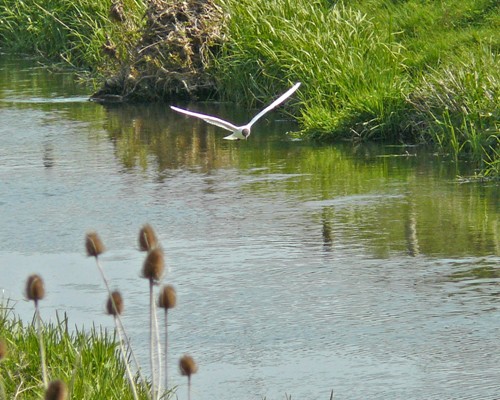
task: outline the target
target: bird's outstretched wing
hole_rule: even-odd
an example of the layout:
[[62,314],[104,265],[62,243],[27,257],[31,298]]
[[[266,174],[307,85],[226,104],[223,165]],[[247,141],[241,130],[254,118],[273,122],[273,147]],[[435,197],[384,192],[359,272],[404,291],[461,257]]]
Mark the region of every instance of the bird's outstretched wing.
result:
[[238,129],[238,127],[229,122],[222,120],[222,119],[207,115],[193,112],[176,107],[172,106],[171,107],[172,110],[194,117],[199,118],[210,124],[214,125],[227,130],[233,132]]
[[298,82],[291,88],[272,103],[260,112],[255,116],[253,118],[249,123],[248,126],[252,126],[255,122],[265,114],[280,104],[293,94],[298,88],[301,84],[302,83]]
[[223,139],[230,140],[240,140],[240,138],[236,137],[234,134],[234,133],[230,135],[224,137]]

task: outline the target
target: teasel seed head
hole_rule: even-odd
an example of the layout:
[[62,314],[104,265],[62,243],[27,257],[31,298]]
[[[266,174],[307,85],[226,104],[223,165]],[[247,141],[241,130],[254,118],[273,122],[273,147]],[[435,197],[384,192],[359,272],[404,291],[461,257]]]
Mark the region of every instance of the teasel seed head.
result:
[[86,248],[88,256],[92,256],[97,258],[97,257],[105,251],[105,248],[99,236],[96,232],[89,232],[86,236]]
[[184,355],[184,356],[180,358],[179,365],[181,374],[189,377],[193,374],[197,372],[198,368],[197,364],[196,363],[193,358],[189,355]]
[[6,342],[2,339],[0,339],[0,361],[2,361],[7,355],[8,349],[7,351],[7,346]]
[[163,251],[159,248],[155,248],[149,252],[144,262],[143,267],[143,277],[148,279],[152,281],[156,281],[160,280],[163,274],[164,268],[165,267]]
[[45,400],[65,400],[67,399],[68,391],[65,383],[61,380],[55,380],[50,382],[48,387],[45,393]]
[[158,302],[159,307],[163,308],[167,310],[168,309],[174,308],[176,305],[176,292],[173,286],[169,285],[165,285],[159,293]]
[[[122,313],[124,308],[124,304],[123,299],[120,292],[118,291],[114,291],[108,299],[106,307],[107,313],[107,314],[115,316],[123,314]],[[114,306],[113,304],[114,301]]]
[[154,230],[150,224],[145,224],[141,229],[139,235],[139,246],[141,251],[149,251],[157,247],[158,247],[158,240],[156,234]]
[[26,285],[26,297],[30,300],[37,301],[43,299],[45,296],[45,291],[43,279],[37,274],[33,274],[28,277]]

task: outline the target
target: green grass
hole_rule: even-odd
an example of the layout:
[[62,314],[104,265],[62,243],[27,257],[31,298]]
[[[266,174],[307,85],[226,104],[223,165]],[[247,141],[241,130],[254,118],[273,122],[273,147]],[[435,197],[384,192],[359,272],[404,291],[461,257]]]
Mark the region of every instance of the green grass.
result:
[[[118,353],[118,346],[115,337],[109,333],[94,327],[88,332],[79,331],[69,332],[68,321],[65,316],[56,323],[48,323],[43,325],[43,338],[46,351],[49,380],[61,379],[68,384],[70,394],[69,398],[78,399],[133,399],[133,395],[125,375],[125,367]],[[8,303],[2,305],[0,316],[0,336],[8,345],[8,355],[0,365],[0,373],[7,399],[19,398],[28,399],[41,399],[44,392],[39,354],[39,342],[34,324],[26,324],[13,315],[13,311],[6,311],[9,307]],[[143,390],[139,395],[142,400],[150,397]],[[138,390],[142,387],[138,384]]]
[[465,158],[473,160],[484,175],[498,175],[499,133],[499,90],[500,64],[497,59],[500,46],[500,3],[494,0],[447,0],[437,1],[409,0],[402,2],[387,0],[361,0],[352,2],[271,0],[221,0],[229,16],[227,28],[229,38],[220,57],[216,58],[214,70],[219,80],[222,96],[235,102],[246,98],[267,100],[293,81],[303,81],[297,114],[304,136],[324,140],[352,139],[434,143],[444,153],[450,154],[454,159]]
[[437,143],[442,150],[447,152],[456,158],[460,155],[465,155],[484,169],[491,171],[488,167],[488,162],[495,160],[499,151],[500,111],[499,105],[500,93],[500,80],[499,55],[492,52],[490,47],[486,47],[473,51],[465,51],[452,62],[447,63],[437,70],[423,76],[419,83],[410,94],[409,100],[415,108],[417,121],[424,121],[427,125],[423,131],[428,134],[427,139]]
[[103,51],[103,46],[107,43],[115,47],[118,52],[125,55],[130,49],[130,44],[137,40],[136,28],[141,25],[141,18],[144,11],[144,3],[139,0],[124,0],[124,6],[127,11],[127,21],[123,24],[112,22],[109,17],[110,0],[99,1],[95,0],[76,0],[72,1],[64,0],[0,0],[0,46],[5,50],[38,55],[45,58],[63,61],[73,66],[95,70],[104,70],[110,61]]
[[300,120],[306,131],[315,136],[385,138],[393,131],[398,122],[395,116],[402,113],[406,106],[403,94],[408,81],[403,73],[404,65],[400,47],[390,29],[378,32],[366,14],[347,6],[339,5],[331,7],[324,1],[309,1],[305,0],[237,1],[226,0],[226,6],[230,13],[229,28],[231,39],[225,47],[223,55],[216,62],[216,71],[224,97],[237,100],[242,97],[251,97],[267,98],[284,89],[284,82],[302,81]]

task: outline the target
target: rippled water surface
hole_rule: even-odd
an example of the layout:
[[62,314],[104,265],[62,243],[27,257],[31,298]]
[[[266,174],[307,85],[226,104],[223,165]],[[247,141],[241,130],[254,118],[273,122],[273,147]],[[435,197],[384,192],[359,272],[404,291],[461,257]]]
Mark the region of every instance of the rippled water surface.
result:
[[[454,165],[421,148],[390,146],[319,146],[296,140],[287,133],[297,128],[285,115],[274,111],[257,123],[248,142],[226,142],[223,130],[172,113],[167,104],[134,106],[104,106],[86,101],[91,92],[74,84],[74,75],[40,68],[36,62],[0,56],[0,287],[23,319],[31,320],[32,309],[23,298],[24,280],[35,271],[44,277],[48,293],[41,312],[45,320],[67,311],[71,325],[90,327],[94,323],[113,329],[112,320],[103,314],[106,294],[93,260],[84,255],[84,236],[88,230],[97,230],[108,248],[101,261],[113,286],[123,291],[126,310],[123,318],[141,362],[147,365],[148,283],[139,277],[144,255],[137,250],[138,229],[147,221],[155,227],[165,251],[168,268],[164,281],[176,286],[179,304],[171,313],[171,364],[188,351],[201,366],[193,381],[193,399],[245,400],[284,399],[286,394],[304,400],[342,399],[498,399],[500,395],[500,202],[498,185],[457,180],[455,176],[471,174],[467,167]],[[234,105],[200,104],[183,105],[244,123],[256,110],[238,112]],[[176,371],[171,373],[171,383],[180,385],[179,398],[185,398],[185,382]]]

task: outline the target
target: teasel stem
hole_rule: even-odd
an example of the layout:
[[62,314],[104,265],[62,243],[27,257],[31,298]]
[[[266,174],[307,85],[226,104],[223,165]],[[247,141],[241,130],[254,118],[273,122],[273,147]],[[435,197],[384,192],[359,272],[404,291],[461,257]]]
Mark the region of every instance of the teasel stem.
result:
[[156,311],[156,305],[153,297],[152,303],[153,302],[154,315],[155,333],[155,340],[157,348],[158,373],[158,392],[157,396],[158,400],[159,400],[161,396],[162,386],[162,360],[160,340],[160,335],[158,321]]
[[154,307],[153,290],[154,284],[152,279],[149,280],[150,292],[150,352],[151,372],[152,376],[151,399],[155,400],[156,396],[156,388],[157,387],[156,376],[155,350],[154,341],[155,336],[154,331]]
[[35,306],[35,311],[37,323],[37,332],[39,343],[40,354],[41,362],[42,376],[44,388],[46,391],[48,387],[48,381],[46,365],[45,347],[44,346],[42,330],[42,321],[38,301],[37,299],[34,300]]
[[[116,309],[116,305],[113,298],[109,283],[99,259],[99,255],[103,253],[105,250],[104,246],[100,238],[96,232],[91,232],[86,235],[86,245],[87,255],[94,257],[96,264],[98,269],[114,308]],[[147,383],[143,376],[142,377],[141,368],[139,364],[131,346],[130,341],[123,325],[120,315],[119,314],[115,316],[120,326],[122,332],[126,340],[127,345],[130,352],[141,381],[145,389],[147,390]]]
[[192,399],[191,398],[191,375],[197,372],[198,368],[197,364],[196,363],[193,358],[189,355],[185,355],[180,359],[179,364],[179,366],[181,374],[188,377],[188,400]]
[[168,389],[168,309],[165,309],[165,389],[169,390]]
[[118,334],[120,349],[122,355],[130,385],[133,392],[134,398],[136,400],[138,400],[137,390],[136,389],[133,378],[128,361],[125,347],[124,346],[124,339],[122,333],[121,324],[119,321],[119,317],[123,311],[123,299],[119,291],[114,291],[108,299],[107,306],[107,313],[113,316],[114,321],[117,334]]
[[26,284],[26,296],[28,300],[34,300],[35,311],[36,327],[39,344],[41,364],[42,376],[43,384],[45,391],[48,387],[48,382],[46,366],[45,354],[45,350],[43,340],[42,327],[42,323],[39,306],[39,301],[45,297],[45,290],[44,283],[42,279],[39,275],[33,274],[28,277]]
[[168,310],[176,306],[176,293],[174,287],[170,285],[166,285],[162,287],[158,300],[159,307],[165,309],[165,320],[164,324],[165,332],[165,388],[168,389]]
[[[120,327],[118,331],[122,333],[126,342],[131,355],[138,373],[141,381],[145,389],[147,389],[147,384],[141,372],[141,368],[136,357],[132,347],[131,346],[129,338],[125,330],[120,314],[115,315],[115,321]],[[101,275],[104,281],[109,295],[114,308],[116,309],[116,305],[109,285],[105,276],[104,271],[99,262],[98,258],[96,256],[96,262],[101,273]],[[129,368],[128,363],[127,363],[127,369]]]
[[[165,267],[163,251],[158,246],[149,251],[143,265],[142,276],[149,280],[150,296],[150,355],[152,379],[152,388],[151,392],[152,400],[154,400],[160,396],[161,378],[161,363],[159,331],[154,298],[154,284],[161,279]],[[158,370],[154,367],[158,365]],[[154,360],[156,356],[157,361]]]
[[150,278],[150,352],[151,360],[152,382],[152,399],[155,400],[160,398],[161,388],[161,353],[158,322],[156,311],[156,305],[154,299],[154,280]]
[[138,400],[138,396],[133,377],[127,358],[126,354],[126,350],[124,346],[124,338],[123,338],[121,330],[119,326],[122,325],[118,322],[118,318],[115,316],[114,318],[116,329],[118,333],[119,338],[120,348],[124,362],[127,374],[133,393],[134,399]]
[[125,342],[132,358],[137,369],[138,374],[143,386],[147,393],[148,389],[148,388],[146,380],[143,376],[141,370],[142,370],[139,364],[132,347],[128,335],[127,335],[120,316],[116,316],[118,317],[116,319],[120,327],[122,333],[125,340]]

